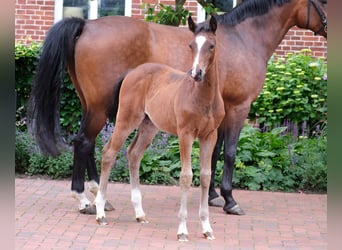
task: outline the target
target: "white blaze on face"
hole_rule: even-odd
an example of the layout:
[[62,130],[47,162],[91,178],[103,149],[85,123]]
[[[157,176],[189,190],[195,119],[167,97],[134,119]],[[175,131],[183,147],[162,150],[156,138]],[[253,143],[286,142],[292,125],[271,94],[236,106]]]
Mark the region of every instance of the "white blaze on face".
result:
[[[192,77],[195,77],[196,75],[196,69],[198,65],[199,61],[199,56],[201,52],[201,50],[203,46],[206,41],[206,37],[202,36],[197,36],[195,40],[197,47],[197,53],[194,60],[192,70]],[[202,69],[203,71],[205,70],[203,69]],[[205,73],[204,71],[203,73]]]

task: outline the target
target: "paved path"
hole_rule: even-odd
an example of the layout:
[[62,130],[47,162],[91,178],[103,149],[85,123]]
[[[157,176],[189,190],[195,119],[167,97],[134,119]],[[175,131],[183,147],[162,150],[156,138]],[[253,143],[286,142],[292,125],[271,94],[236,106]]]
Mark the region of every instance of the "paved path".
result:
[[240,249],[309,249],[327,249],[327,195],[316,195],[285,193],[242,191],[234,190],[235,197],[247,214],[243,216],[226,215],[221,208],[210,207],[210,217],[216,240],[208,241],[201,235],[201,227],[198,216],[199,188],[191,188],[189,199],[188,229],[190,242],[181,243],[176,240],[180,194],[179,186],[142,186],[143,198],[143,206],[150,224],[140,224],[135,221],[133,208],[130,202],[130,186],[126,184],[110,183],[108,187],[109,199],[115,207],[115,211],[107,212],[108,226],[99,226],[95,221],[95,215],[82,215],[78,213],[76,201],[70,195],[70,181],[61,181],[37,179],[26,179],[16,178],[15,183],[16,192],[15,199],[15,218],[16,234],[15,239],[16,249],[129,249],[145,250],[150,249],[227,249],[231,250]]

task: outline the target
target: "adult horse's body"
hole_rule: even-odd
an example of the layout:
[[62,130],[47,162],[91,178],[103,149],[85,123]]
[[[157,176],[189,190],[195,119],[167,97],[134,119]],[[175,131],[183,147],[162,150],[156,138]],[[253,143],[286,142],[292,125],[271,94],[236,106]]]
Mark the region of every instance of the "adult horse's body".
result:
[[201,190],[199,212],[204,236],[209,239],[214,239],[213,232],[209,222],[208,195],[211,173],[211,158],[217,137],[217,129],[225,115],[223,102],[216,77],[217,73],[215,60],[216,42],[215,32],[217,27],[215,17],[211,17],[210,23],[207,27],[197,30],[190,16],[188,20],[190,29],[196,35],[190,45],[192,53],[193,65],[189,73],[176,70],[164,64],[148,63],[143,64],[128,73],[118,85],[114,94],[117,105],[116,124],[112,136],[104,147],[101,168],[100,186],[95,201],[97,216],[97,221],[101,224],[107,224],[104,210],[108,180],[111,168],[119,151],[127,138],[134,129],[138,128],[138,132],[133,141],[129,146],[127,151],[131,188],[131,198],[135,211],[137,221],[146,222],[145,213],[142,206],[142,198],[139,186],[139,174],[140,162],[146,149],[150,144],[156,133],[160,130],[179,136],[179,141],[181,164],[180,182],[181,194],[181,201],[179,213],[180,222],[177,235],[180,241],[188,241],[187,218],[187,194],[192,182],[191,150],[194,140],[198,137],[200,146],[200,176]]
[[[90,203],[84,193],[85,168],[95,189],[99,180],[94,161],[94,144],[95,138],[111,114],[112,104],[112,93],[120,76],[129,69],[146,62],[164,63],[178,69],[185,70],[189,68],[191,56],[187,47],[192,35],[185,29],[164,26],[123,17],[109,17],[96,20],[84,21],[80,19],[65,20],[52,27],[47,36],[40,62],[37,69],[36,84],[33,90],[31,101],[33,105],[31,119],[34,123],[33,127],[40,147],[46,152],[54,155],[58,154],[58,122],[59,92],[61,80],[61,70],[66,66],[81,100],[83,115],[79,132],[75,140],[73,175],[71,188],[78,200],[80,211],[88,211]],[[216,33],[217,37],[217,55],[218,79],[225,106],[226,115],[218,131],[218,138],[212,160],[212,175],[215,170],[218,157],[224,140],[224,163],[221,187],[221,194],[225,200],[224,211],[235,214],[244,214],[232,196],[232,180],[236,149],[240,131],[247,116],[252,102],[259,94],[263,86],[268,60],[289,29],[294,26],[306,28],[326,37],[326,12],[320,0],[246,0],[230,13],[217,17],[218,25]],[[219,196],[215,191],[212,178],[209,194],[210,204]]]

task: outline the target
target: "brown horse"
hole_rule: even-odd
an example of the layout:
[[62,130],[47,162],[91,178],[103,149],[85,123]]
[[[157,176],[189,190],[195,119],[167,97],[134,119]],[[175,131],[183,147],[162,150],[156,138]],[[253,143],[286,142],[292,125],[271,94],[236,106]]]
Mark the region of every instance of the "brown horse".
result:
[[114,132],[108,142],[104,147],[102,161],[100,181],[100,187],[95,200],[97,215],[97,221],[101,224],[107,224],[104,209],[106,197],[106,191],[111,168],[119,151],[127,138],[134,129],[138,128],[138,133],[128,148],[128,160],[131,188],[131,198],[135,211],[137,221],[142,222],[146,221],[142,205],[142,198],[139,186],[139,169],[141,160],[146,149],[150,144],[156,133],[160,130],[179,136],[179,141],[181,164],[180,184],[181,192],[181,202],[179,214],[180,222],[177,235],[180,241],[188,241],[188,232],[186,224],[187,214],[187,194],[192,182],[191,152],[194,140],[198,137],[200,146],[200,173],[201,193],[199,214],[202,225],[203,233],[207,239],[214,239],[213,232],[209,222],[208,195],[211,173],[211,158],[217,137],[217,129],[224,116],[224,105],[219,88],[216,76],[215,48],[216,42],[215,32],[217,26],[215,17],[211,17],[208,27],[197,29],[190,16],[188,20],[190,30],[196,34],[190,44],[193,60],[193,67],[188,74],[172,68],[164,64],[148,63],[139,66],[128,74],[118,85],[114,94],[115,100],[119,101]]
[[[125,17],[116,16],[94,20],[66,19],[54,25],[47,35],[38,67],[31,98],[31,110],[30,119],[38,144],[44,152],[54,155],[58,154],[60,141],[59,124],[59,95],[63,72],[66,65],[81,101],[83,114],[79,132],[74,143],[74,163],[71,189],[78,200],[80,211],[94,213],[90,202],[84,193],[85,170],[87,169],[92,191],[96,192],[99,180],[94,158],[94,145],[95,139],[109,117],[113,117],[113,92],[121,75],[129,69],[147,62],[164,63],[176,69],[185,70],[191,67],[191,55],[187,45],[192,38],[192,33],[185,29],[154,24]],[[244,121],[248,114],[251,104],[261,91],[263,85],[268,60],[289,29],[294,26],[309,29],[322,36],[327,37],[327,27],[326,12],[321,0],[246,0],[229,13],[217,17],[217,57],[218,79],[225,105],[226,115],[218,131],[218,138],[212,160],[212,175],[215,171],[216,164],[224,140],[224,163],[221,187],[221,194],[225,200],[224,211],[234,214],[244,214],[232,196],[232,177],[238,139]],[[214,188],[214,180],[212,177],[209,195],[209,203],[215,206],[218,196]]]

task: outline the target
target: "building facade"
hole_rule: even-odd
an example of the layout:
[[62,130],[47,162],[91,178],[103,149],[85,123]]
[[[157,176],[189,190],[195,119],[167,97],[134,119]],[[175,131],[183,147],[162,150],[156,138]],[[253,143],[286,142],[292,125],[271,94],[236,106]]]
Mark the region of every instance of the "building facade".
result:
[[[151,4],[162,3],[166,5],[174,5],[175,1],[171,0],[15,0],[15,41],[25,44],[29,44],[33,41],[43,41],[49,28],[55,23],[67,16],[78,16],[87,19],[95,19],[99,17],[110,15],[124,15],[139,19],[144,19],[145,11],[142,6],[145,4]],[[312,55],[316,57],[327,57],[327,43],[326,39],[320,36],[314,36],[313,32],[295,27],[288,32],[275,52],[280,55],[284,55],[289,52],[293,52],[298,51],[304,48],[308,48],[312,50]],[[187,0],[183,6],[193,14],[194,19],[198,22],[204,21],[205,17],[205,12],[202,7],[198,4],[196,0]],[[228,11],[242,0],[214,0],[215,5],[223,11]]]

